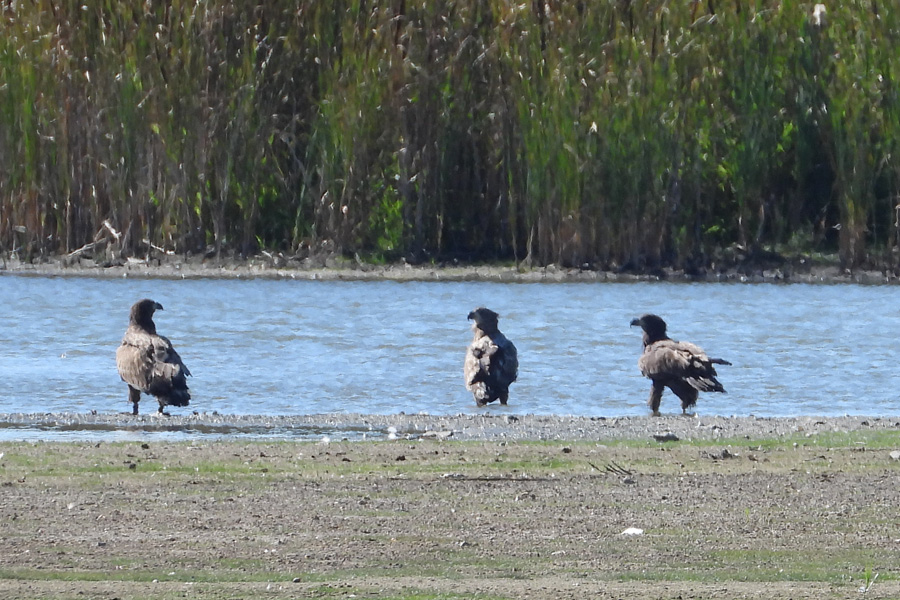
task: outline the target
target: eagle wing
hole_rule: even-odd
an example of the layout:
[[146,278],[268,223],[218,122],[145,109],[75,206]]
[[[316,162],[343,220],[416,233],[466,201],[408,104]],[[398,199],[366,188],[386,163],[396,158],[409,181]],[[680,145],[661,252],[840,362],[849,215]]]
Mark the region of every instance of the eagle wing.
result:
[[506,338],[502,334],[498,334],[493,341],[497,347],[492,363],[495,379],[503,388],[508,388],[510,384],[516,381],[518,368],[517,350],[513,343]]
[[166,395],[174,389],[186,389],[185,377],[191,374],[168,339],[162,336],[148,333],[137,328],[128,328],[116,353],[117,367],[121,378],[131,386],[143,392],[155,395]]
[[662,340],[648,345],[637,363],[643,375],[656,381],[682,381],[700,391],[725,391],[718,379],[714,364],[731,364],[719,359],[710,359],[699,346],[686,342],[679,342],[672,340]]
[[117,368],[122,380],[132,387],[143,392],[147,392],[149,388],[153,370],[156,360],[150,334],[129,327],[124,336],[122,342],[116,352],[116,358]]
[[491,388],[507,389],[517,378],[518,363],[516,347],[502,334],[497,334],[492,337],[485,335],[474,340],[468,349],[464,366],[464,371],[467,387],[471,388],[479,383],[485,383]]
[[150,385],[148,391],[152,394],[160,394],[165,395],[175,389],[186,389],[186,377],[191,375],[189,370],[183,362],[180,356],[166,337],[157,335],[150,335],[151,351],[153,358],[153,364],[150,379]]

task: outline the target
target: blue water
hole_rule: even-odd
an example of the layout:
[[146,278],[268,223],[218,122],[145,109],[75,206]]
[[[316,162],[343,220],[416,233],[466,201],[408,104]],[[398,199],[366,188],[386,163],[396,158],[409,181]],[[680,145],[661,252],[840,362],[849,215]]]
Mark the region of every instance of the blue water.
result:
[[[482,411],[595,416],[644,415],[650,386],[635,366],[641,349],[640,329],[628,327],[631,318],[652,311],[666,318],[672,338],[696,342],[710,354],[735,363],[718,369],[728,394],[701,394],[697,409],[700,414],[774,416],[897,413],[894,364],[900,353],[900,289],[891,286],[637,283],[551,284],[346,282],[247,280],[123,280],[5,276],[0,277],[0,412],[127,412],[126,387],[117,376],[114,357],[134,301],[147,296],[166,306],[155,318],[159,332],[169,337],[195,376],[188,380],[193,397],[190,409],[171,408],[175,414],[191,410],[232,414],[305,414],[339,412],[456,414]],[[509,407],[477,408],[463,385],[462,362],[471,335],[465,315],[480,304],[501,313],[501,329],[519,347],[520,375],[512,388]],[[662,401],[662,413],[680,413],[678,400],[667,392]],[[155,412],[156,401],[145,397],[141,412]]]

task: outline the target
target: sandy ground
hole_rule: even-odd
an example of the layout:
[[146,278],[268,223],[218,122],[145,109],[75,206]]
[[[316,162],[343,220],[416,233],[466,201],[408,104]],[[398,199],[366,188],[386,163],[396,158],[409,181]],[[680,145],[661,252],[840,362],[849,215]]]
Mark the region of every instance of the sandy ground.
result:
[[[31,598],[494,598],[580,599],[591,598],[892,598],[900,596],[900,520],[896,517],[900,499],[900,418],[776,419],[683,417],[608,419],[391,416],[330,416],[346,423],[367,420],[388,434],[369,441],[262,441],[200,438],[189,442],[87,443],[0,443],[0,597]],[[670,432],[680,441],[658,441],[654,436]]]

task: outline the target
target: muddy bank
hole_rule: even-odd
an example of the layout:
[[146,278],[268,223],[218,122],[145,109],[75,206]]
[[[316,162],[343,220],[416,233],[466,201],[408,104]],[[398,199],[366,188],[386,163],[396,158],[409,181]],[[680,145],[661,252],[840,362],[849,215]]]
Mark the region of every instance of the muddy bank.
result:
[[746,437],[755,439],[837,432],[900,431],[900,417],[868,417],[864,416],[820,417],[811,416],[778,418],[757,417],[689,416],[592,417],[495,414],[415,415],[330,414],[274,416],[204,413],[166,416],[151,414],[134,416],[129,414],[53,413],[0,413],[0,436],[15,440],[17,430],[45,430],[51,439],[55,432],[65,432],[68,438],[90,438],[101,432],[125,431],[144,432],[180,432],[198,436],[204,435],[319,440],[325,438],[339,440],[442,439],[496,441],[601,441],[647,439],[709,441]]
[[843,270],[831,262],[817,262],[804,258],[793,259],[777,266],[741,265],[692,273],[669,268],[640,272],[565,268],[554,265],[532,268],[520,266],[443,264],[435,265],[413,265],[405,263],[384,265],[375,265],[335,256],[297,259],[277,255],[265,254],[249,258],[209,258],[160,254],[148,260],[134,259],[98,262],[93,259],[61,257],[26,262],[13,257],[0,260],[0,275],[160,278],[167,279],[210,278],[233,279],[249,278],[362,281],[482,281],[514,283],[674,281],[679,282],[783,283],[787,282],[828,284],[847,283],[871,285],[897,283],[900,279],[888,270]]

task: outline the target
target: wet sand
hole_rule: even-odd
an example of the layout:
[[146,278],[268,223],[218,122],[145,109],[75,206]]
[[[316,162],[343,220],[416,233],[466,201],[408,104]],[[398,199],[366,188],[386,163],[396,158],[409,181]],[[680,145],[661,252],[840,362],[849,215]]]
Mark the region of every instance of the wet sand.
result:
[[0,413],[0,430],[6,429],[12,437],[17,429],[29,428],[47,431],[51,438],[54,431],[85,432],[85,436],[98,431],[186,432],[215,435],[317,440],[324,438],[355,441],[371,439],[442,439],[492,441],[603,441],[652,439],[656,436],[670,436],[687,441],[713,441],[737,438],[782,438],[788,436],[840,432],[900,431],[900,417],[845,416],[841,417],[733,417],[693,415],[598,417],[525,415],[484,413],[476,414],[437,415],[415,414],[378,415],[349,413],[274,416],[207,413],[161,415],[154,413],[135,416],[124,413]]

